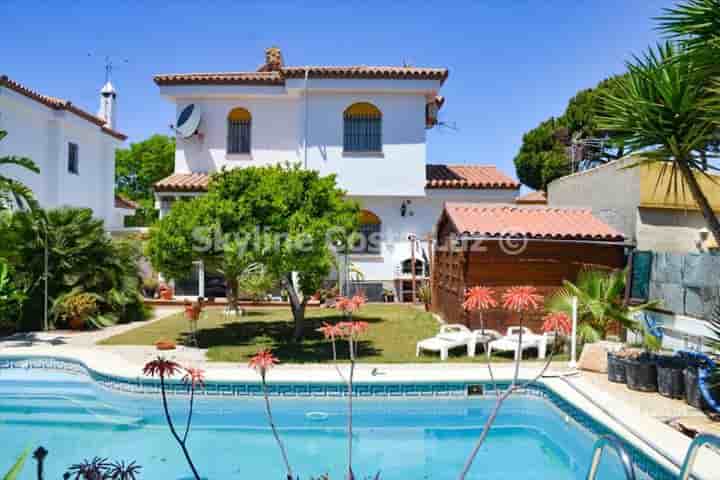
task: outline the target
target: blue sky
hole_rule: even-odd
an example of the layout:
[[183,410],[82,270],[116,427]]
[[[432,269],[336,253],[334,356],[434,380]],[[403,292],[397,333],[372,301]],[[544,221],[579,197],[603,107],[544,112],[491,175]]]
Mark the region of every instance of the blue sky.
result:
[[160,97],[151,77],[154,73],[255,70],[262,61],[265,46],[280,45],[287,64],[356,64],[446,66],[451,74],[441,93],[448,98],[440,118],[457,126],[457,131],[439,128],[428,133],[428,161],[434,163],[495,164],[514,177],[513,160],[524,133],[549,116],[561,114],[570,96],[622,70],[625,61],[659,39],[652,18],[673,2],[666,0],[527,0],[456,2],[422,1],[249,2],[209,0],[198,2],[85,1],[32,3],[17,0],[0,0],[3,35],[0,72],[45,94],[68,99],[95,113],[104,76],[102,56],[108,54],[130,61],[117,67],[113,79],[119,92],[118,128],[129,135],[129,141],[139,141],[154,133],[169,133],[168,125],[174,121],[172,106]]

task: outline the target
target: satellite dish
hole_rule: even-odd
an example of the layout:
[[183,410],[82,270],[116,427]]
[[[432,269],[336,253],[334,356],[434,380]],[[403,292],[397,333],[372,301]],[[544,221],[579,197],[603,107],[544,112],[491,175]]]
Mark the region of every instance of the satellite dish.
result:
[[182,138],[188,138],[194,135],[197,131],[201,118],[201,113],[195,104],[188,104],[180,113],[177,120],[175,130]]

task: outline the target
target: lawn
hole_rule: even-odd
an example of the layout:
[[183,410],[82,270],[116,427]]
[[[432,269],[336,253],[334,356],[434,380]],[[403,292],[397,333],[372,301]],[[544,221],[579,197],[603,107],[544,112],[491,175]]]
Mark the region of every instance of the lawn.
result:
[[[308,308],[306,314],[305,339],[298,343],[292,341],[293,323],[289,308],[274,308],[250,308],[242,318],[236,321],[226,321],[220,309],[208,309],[205,318],[201,319],[198,326],[199,347],[208,349],[207,358],[212,361],[233,362],[245,362],[260,349],[268,348],[285,363],[327,362],[331,359],[331,346],[316,329],[324,322],[339,322],[343,318],[333,309]],[[356,316],[370,325],[369,331],[363,335],[359,345],[359,360],[363,362],[390,363],[439,361],[439,354],[429,354],[416,358],[415,353],[416,343],[422,339],[435,335],[438,330],[438,323],[432,315],[411,306],[397,305],[368,304]],[[179,313],[127,332],[106,339],[101,345],[152,345],[160,339],[176,340],[179,344],[185,342],[189,329],[188,323],[183,314]],[[470,361],[463,346],[451,352],[450,361]],[[347,347],[343,342],[339,349],[339,357],[347,358]],[[503,361],[511,361],[511,355],[493,359]],[[482,361],[484,357],[480,354],[474,361]]]

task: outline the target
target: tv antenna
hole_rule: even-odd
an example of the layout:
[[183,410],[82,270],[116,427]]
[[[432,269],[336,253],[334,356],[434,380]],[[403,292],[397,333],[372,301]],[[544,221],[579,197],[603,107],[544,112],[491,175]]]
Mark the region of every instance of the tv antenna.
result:
[[[118,59],[114,56],[108,55],[104,55],[105,84],[111,79],[113,70],[120,64],[128,64],[129,60],[125,58]],[[93,52],[89,52],[87,57],[95,57],[99,55],[93,53]]]

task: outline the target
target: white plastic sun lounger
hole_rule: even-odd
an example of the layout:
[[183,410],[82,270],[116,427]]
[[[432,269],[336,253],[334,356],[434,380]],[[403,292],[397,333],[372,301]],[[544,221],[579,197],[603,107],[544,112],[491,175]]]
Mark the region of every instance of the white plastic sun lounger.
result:
[[519,335],[521,327],[523,332],[522,339],[522,351],[533,348],[537,348],[539,358],[544,359],[546,355],[547,345],[547,334],[540,335],[534,334],[530,328],[514,326],[508,328],[505,336],[499,339],[489,342],[486,349],[488,357],[491,355],[493,350],[500,351],[515,351],[515,360],[521,359],[522,354],[519,345]]
[[478,343],[485,344],[495,338],[499,338],[500,334],[496,331],[485,329],[484,333],[480,330],[471,330],[463,324],[450,324],[441,326],[440,332],[435,336],[421,341],[417,343],[416,354],[419,357],[422,351],[440,352],[440,358],[444,361],[448,359],[448,350],[466,345],[468,356],[474,357],[476,352],[476,347]]

